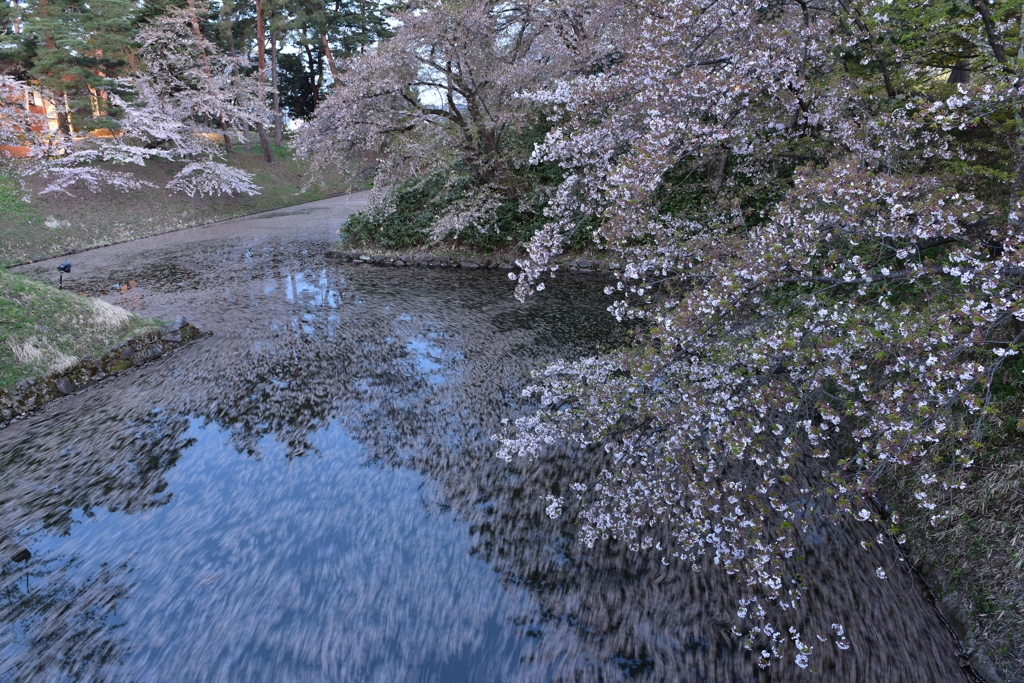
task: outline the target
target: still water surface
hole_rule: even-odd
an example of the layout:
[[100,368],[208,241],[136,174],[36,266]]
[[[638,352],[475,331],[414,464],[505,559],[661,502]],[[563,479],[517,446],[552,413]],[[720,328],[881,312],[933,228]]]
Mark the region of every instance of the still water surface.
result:
[[[608,314],[600,280],[569,278],[521,306],[512,297],[512,285],[503,274],[330,264],[320,256],[342,216],[361,206],[361,194],[102,249],[74,256],[73,288],[97,294],[133,279],[137,286],[106,300],[167,320],[182,314],[214,335],[142,368],[98,384],[0,432],[0,528],[32,550],[29,563],[4,563],[0,587],[0,681],[620,681],[965,681],[951,638],[913,577],[894,566],[886,583],[872,576],[877,561],[856,547],[858,529],[824,534],[806,549],[816,584],[807,598],[807,609],[823,620],[845,622],[854,647],[839,656],[831,645],[821,646],[817,678],[785,662],[761,673],[729,633],[737,586],[710,567],[697,573],[608,546],[590,551],[576,543],[571,518],[547,519],[544,496],[587,474],[593,453],[559,451],[536,463],[507,465],[492,456],[500,420],[531,408],[520,396],[530,370],[556,358],[578,356],[625,339]],[[41,262],[21,271],[48,279],[55,262]]]

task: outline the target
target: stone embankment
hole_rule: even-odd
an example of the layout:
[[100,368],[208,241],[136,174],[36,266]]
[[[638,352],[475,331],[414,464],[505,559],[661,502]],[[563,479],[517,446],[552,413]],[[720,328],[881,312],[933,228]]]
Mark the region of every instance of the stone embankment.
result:
[[160,326],[146,336],[127,340],[116,345],[110,351],[95,359],[84,358],[68,369],[47,373],[39,377],[21,380],[7,389],[0,389],[0,429],[55,399],[68,395],[113,375],[156,359],[209,333],[204,333],[189,323],[182,317],[174,322]]
[[[511,270],[515,267],[512,262],[482,257],[465,258],[453,255],[419,254],[378,254],[332,250],[325,253],[327,258],[348,262],[364,263],[381,266],[402,267],[408,266],[471,269],[492,269]],[[563,270],[578,272],[605,273],[612,274],[620,265],[600,260],[572,259],[557,259],[553,261]]]

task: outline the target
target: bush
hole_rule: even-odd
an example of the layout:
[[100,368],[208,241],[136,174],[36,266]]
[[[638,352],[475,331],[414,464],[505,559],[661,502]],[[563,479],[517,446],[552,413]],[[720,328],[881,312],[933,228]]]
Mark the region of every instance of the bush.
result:
[[[431,226],[457,203],[465,199],[473,184],[467,179],[449,180],[454,173],[446,173],[404,183],[393,191],[389,204],[390,211],[366,211],[351,215],[339,231],[342,241],[351,245],[374,245],[389,249],[401,249],[432,244]],[[543,210],[546,204],[532,183],[525,200],[509,199],[498,206],[495,213],[497,221],[485,231],[471,226],[463,229],[450,238],[451,242],[474,251],[489,252],[503,248],[518,247],[528,241],[544,222]]]

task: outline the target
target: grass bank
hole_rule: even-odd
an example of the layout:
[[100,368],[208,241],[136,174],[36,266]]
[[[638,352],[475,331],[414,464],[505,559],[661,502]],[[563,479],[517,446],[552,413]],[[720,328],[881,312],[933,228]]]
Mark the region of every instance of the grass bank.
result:
[[[23,193],[13,178],[0,174],[0,266],[9,266],[188,227],[325,198],[354,189],[338,176],[326,175],[324,183],[302,192],[306,167],[294,159],[290,148],[275,148],[275,163],[265,164],[257,147],[249,153],[239,146],[228,158],[229,163],[255,174],[255,182],[261,189],[261,194],[254,196],[189,197],[179,193],[171,194],[160,187],[147,187],[128,193],[112,190],[95,193],[81,189],[74,197],[54,194],[34,197],[27,203],[22,200]],[[139,178],[159,186],[165,184],[181,164],[155,161],[136,171]]]
[[[952,427],[965,428],[973,435],[976,454],[964,490],[946,490],[922,484],[923,479],[947,466],[953,457],[952,446],[935,452],[932,461],[894,472],[882,486],[881,497],[900,514],[900,525],[908,538],[909,554],[939,599],[939,608],[968,650],[986,655],[999,679],[1011,683],[1024,683],[1024,358],[1016,355],[993,379],[989,420],[976,432],[977,414],[958,414]],[[928,488],[929,496],[938,506],[934,512],[920,507],[913,493]],[[932,522],[933,513],[947,509],[949,515]],[[983,675],[984,662],[974,668]]]
[[100,300],[71,293],[0,269],[0,340],[0,388],[7,387],[20,380],[49,372],[57,372],[74,366],[81,358],[98,356],[118,342],[143,335],[159,326],[160,322],[142,317]]

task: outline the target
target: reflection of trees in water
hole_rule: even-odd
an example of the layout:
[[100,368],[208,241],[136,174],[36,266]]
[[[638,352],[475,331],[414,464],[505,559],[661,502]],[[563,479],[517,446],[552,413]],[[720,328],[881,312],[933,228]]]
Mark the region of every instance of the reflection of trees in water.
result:
[[[19,539],[41,530],[50,535],[66,535],[72,530],[75,510],[90,518],[97,509],[134,514],[160,506],[170,501],[165,476],[192,442],[182,437],[189,421],[156,411],[128,421],[102,420],[71,430],[56,430],[43,421],[33,426],[22,438],[0,453],[0,528]],[[5,561],[0,570],[0,682],[66,680],[105,681],[125,656],[126,644],[119,634],[115,611],[118,602],[126,597],[130,589],[126,582],[127,566],[104,567],[86,576],[75,559],[34,555],[25,562]]]
[[436,505],[449,507],[469,525],[475,553],[495,567],[507,586],[528,590],[537,605],[517,618],[518,634],[527,641],[526,654],[550,673],[551,679],[612,680],[651,672],[684,680],[696,674],[714,680],[758,680],[750,658],[736,652],[739,643],[730,633],[729,596],[715,576],[689,583],[647,558],[612,547],[589,552],[579,546],[568,516],[556,522],[544,515],[544,495],[557,492],[558,481],[585,477],[580,458],[549,458],[520,469],[496,459],[490,435],[500,430],[500,420],[527,409],[519,393],[529,369],[558,356],[577,356],[614,337],[610,324],[594,330],[589,339],[580,339],[581,318],[601,316],[604,300],[580,301],[579,292],[531,313],[503,300],[465,294],[406,314],[415,307],[364,287],[352,293],[341,286],[336,307],[327,306],[321,293],[295,309],[303,312],[302,323],[278,327],[267,346],[253,345],[236,366],[241,372],[219,385],[217,405],[204,415],[230,429],[233,446],[241,452],[255,454],[259,440],[270,434],[286,445],[290,458],[311,452],[310,434],[333,420],[365,447],[368,459],[387,467],[406,467],[424,473],[442,485]]
[[87,576],[79,578],[78,561],[61,557],[33,557],[26,562],[5,562],[0,568],[0,683],[65,680],[70,681],[105,681],[116,677],[116,669],[126,654],[126,640],[121,636],[116,611],[118,603],[126,597],[130,587],[126,582],[127,566],[109,567],[105,565]]
[[3,496],[0,502],[0,528],[12,534],[44,527],[52,534],[64,535],[70,532],[75,509],[90,517],[94,508],[132,514],[165,504],[170,500],[165,476],[192,442],[182,436],[188,426],[188,419],[156,411],[125,421],[115,416],[99,416],[96,422],[79,425],[73,430],[52,428],[46,420],[36,424],[0,454],[0,468]]
[[[230,442],[239,452],[258,457],[261,439],[276,438],[291,458],[314,452],[315,433],[333,423],[363,445],[368,459],[383,467],[404,467],[423,473],[439,484],[428,505],[449,510],[468,525],[474,553],[494,567],[507,587],[524,590],[530,597],[516,619],[525,663],[519,675],[554,680],[618,680],[635,676],[672,680],[766,680],[729,632],[737,584],[707,567],[697,573],[662,567],[658,559],[629,552],[613,544],[590,551],[577,544],[571,513],[551,521],[544,513],[546,494],[565,495],[558,483],[587,479],[595,468],[595,453],[573,452],[510,466],[495,458],[490,435],[500,430],[500,420],[528,409],[519,393],[527,371],[559,356],[573,357],[617,336],[594,284],[565,284],[523,307],[510,299],[507,286],[472,274],[362,270],[347,283],[336,270],[287,276],[277,260],[252,275],[251,290],[231,293],[256,302],[226,330],[186,351],[204,377],[183,387],[171,372],[150,372],[132,387],[139,395],[115,396],[74,434],[48,433],[45,421],[4,452],[3,484],[21,487],[15,497],[0,501],[0,522],[15,530],[46,524],[60,533],[71,528],[71,510],[99,507],[133,513],[167,501],[165,475],[190,443],[183,437],[190,415],[205,418],[230,430]],[[834,680],[950,680],[949,676],[913,670],[916,657],[880,631],[874,636],[880,658],[863,654],[839,659]],[[852,567],[864,554],[842,565],[822,565],[825,580],[817,600],[884,605],[879,586],[895,590],[897,581],[877,582],[869,568]],[[421,634],[403,646],[435,647],[440,662],[459,650],[458,639],[483,631],[485,612],[464,615],[465,629],[457,635]],[[358,637],[366,657],[374,657],[380,633],[362,631],[335,636],[348,642]],[[137,417],[125,428],[137,405],[151,405],[158,400],[165,410]],[[900,633],[909,644],[935,641],[909,627]],[[775,680],[795,680],[798,672],[776,671]],[[79,610],[76,595],[69,590],[69,609]],[[277,281],[277,290],[266,291],[267,277]],[[871,577],[869,585],[846,574]],[[874,626],[878,620],[869,616],[858,621]],[[878,660],[892,668],[880,674]]]
[[[517,382],[543,358],[577,354],[597,340],[607,341],[617,328],[603,310],[607,302],[592,283],[577,283],[558,296],[524,307],[513,301],[507,280],[464,277],[465,282],[452,282],[457,273],[421,273],[449,278],[423,282],[409,289],[395,287],[387,270],[363,271],[364,278],[353,284],[331,271],[293,275],[282,272],[280,262],[265,263],[263,276],[275,284],[272,294],[260,298],[260,317],[233,347],[241,350],[240,356],[217,368],[216,388],[192,399],[189,409],[229,430],[231,443],[240,452],[256,457],[260,440],[271,435],[285,445],[288,458],[316,452],[308,437],[334,418],[358,434],[372,421],[373,458],[381,448],[390,453],[414,445],[413,432],[433,431],[436,436],[460,434],[459,430],[436,431],[428,421],[453,417],[445,411],[457,410],[460,424],[473,424],[480,409],[491,410],[494,401],[506,415],[510,380]],[[592,338],[581,343],[581,333]]]
[[[672,680],[796,680],[805,674],[786,662],[761,672],[731,632],[740,585],[707,563],[700,572],[661,564],[659,557],[634,553],[613,542],[590,551],[578,543],[571,513],[552,522],[544,512],[546,494],[565,495],[558,483],[589,480],[599,467],[600,452],[555,453],[534,462],[509,465],[495,458],[490,435],[500,430],[500,420],[528,409],[518,393],[529,370],[558,356],[579,356],[616,336],[610,326],[598,327],[586,339],[579,336],[589,321],[600,320],[605,301],[573,292],[531,310],[471,288],[397,295],[373,280],[351,287],[336,281],[296,299],[289,310],[291,323],[279,326],[266,346],[254,345],[229,383],[219,383],[217,407],[205,415],[230,428],[235,448],[253,454],[259,439],[271,434],[286,445],[290,458],[314,451],[309,435],[333,420],[365,447],[368,459],[384,467],[403,467],[422,472],[441,485],[433,505],[452,512],[469,525],[474,554],[495,567],[506,586],[527,590],[536,605],[515,619],[529,671],[545,670],[549,680],[614,680],[638,677]],[[889,653],[884,660],[850,654],[837,657],[833,645],[818,645],[821,670],[837,680],[910,680],[922,675],[939,680],[956,678],[937,655],[914,652],[914,643],[935,642],[928,623],[879,624],[869,605],[888,604],[915,586],[905,577],[882,584],[873,578],[867,555],[856,555],[856,533],[837,554],[809,544],[807,570],[819,579],[808,598],[828,613],[839,604],[855,644]],[[780,616],[780,622],[806,627],[802,612]]]

